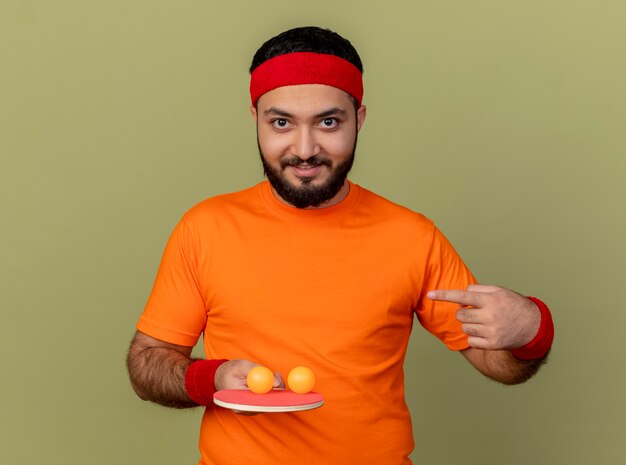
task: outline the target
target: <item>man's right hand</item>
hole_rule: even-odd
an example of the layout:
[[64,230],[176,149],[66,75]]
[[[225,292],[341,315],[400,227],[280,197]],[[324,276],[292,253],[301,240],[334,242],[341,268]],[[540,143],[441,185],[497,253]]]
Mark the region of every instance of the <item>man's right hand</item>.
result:
[[[240,360],[230,360],[220,365],[216,371],[214,384],[217,391],[224,389],[248,389],[246,380],[249,371],[254,367],[259,365],[248,360]],[[279,372],[274,372],[274,388],[285,388],[285,384]],[[246,416],[253,416],[259,414],[252,412],[244,412],[237,410],[233,410],[234,413],[240,414]]]
[[[215,386],[216,390],[231,389],[248,389],[246,379],[249,371],[254,367],[259,365],[248,360],[239,359],[237,360],[231,360],[220,365],[217,370],[215,376]],[[280,373],[276,372],[274,375],[274,388],[285,388],[285,384]]]

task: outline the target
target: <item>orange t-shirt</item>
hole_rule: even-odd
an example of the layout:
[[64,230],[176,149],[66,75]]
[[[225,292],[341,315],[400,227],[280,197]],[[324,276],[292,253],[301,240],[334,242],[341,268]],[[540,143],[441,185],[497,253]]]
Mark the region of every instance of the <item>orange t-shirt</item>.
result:
[[295,366],[306,365],[316,374],[316,390],[325,396],[325,406],[306,412],[241,416],[219,407],[205,409],[200,434],[201,464],[348,464],[397,465],[410,463],[408,456],[413,447],[411,419],[404,397],[403,363],[414,317],[453,351],[469,347],[454,314],[458,305],[431,301],[424,296],[431,289],[463,289],[475,279],[449,243],[430,220],[351,183],[349,195],[336,206],[312,210],[297,209],[279,202],[266,181],[246,190],[205,200],[186,213],[168,242],[153,290],[136,329],[158,339],[185,346],[193,346],[203,333],[206,358],[249,359],[286,375]]

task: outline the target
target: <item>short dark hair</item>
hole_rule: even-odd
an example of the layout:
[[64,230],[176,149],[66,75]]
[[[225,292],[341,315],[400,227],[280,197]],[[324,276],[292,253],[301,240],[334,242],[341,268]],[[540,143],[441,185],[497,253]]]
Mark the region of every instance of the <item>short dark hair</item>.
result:
[[288,53],[299,52],[313,52],[334,55],[344,59],[353,64],[363,74],[363,66],[360,58],[356,50],[349,41],[331,30],[313,26],[293,28],[268,40],[258,49],[253,58],[249,71],[252,73],[254,69],[266,61],[277,56]]

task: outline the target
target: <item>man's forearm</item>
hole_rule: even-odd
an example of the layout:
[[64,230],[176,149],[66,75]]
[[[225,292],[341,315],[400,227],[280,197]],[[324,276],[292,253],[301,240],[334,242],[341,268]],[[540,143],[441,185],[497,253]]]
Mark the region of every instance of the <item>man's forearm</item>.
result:
[[188,408],[199,406],[189,398],[185,388],[185,372],[193,360],[181,353],[168,348],[154,347],[143,347],[133,342],[128,355],[128,368],[133,389],[141,399],[151,401],[168,407],[179,408]]
[[503,384],[512,385],[523,383],[532,377],[547,360],[548,354],[541,358],[527,361],[517,359],[507,350],[484,350],[471,348],[462,351],[463,355],[482,373],[486,376]]

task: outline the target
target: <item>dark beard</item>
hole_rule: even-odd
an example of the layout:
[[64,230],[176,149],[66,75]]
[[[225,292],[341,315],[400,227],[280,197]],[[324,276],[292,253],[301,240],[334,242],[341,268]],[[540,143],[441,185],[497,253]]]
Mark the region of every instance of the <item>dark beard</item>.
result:
[[281,168],[305,164],[310,165],[326,165],[331,171],[329,178],[324,184],[317,186],[311,185],[312,179],[300,178],[303,185],[295,186],[285,179],[281,171],[275,169],[267,163],[257,139],[260,154],[265,174],[273,188],[283,200],[297,208],[317,207],[334,197],[343,186],[354,162],[357,139],[355,142],[350,156],[345,160],[332,169],[332,161],[322,156],[311,157],[305,161],[295,156],[281,161]]

